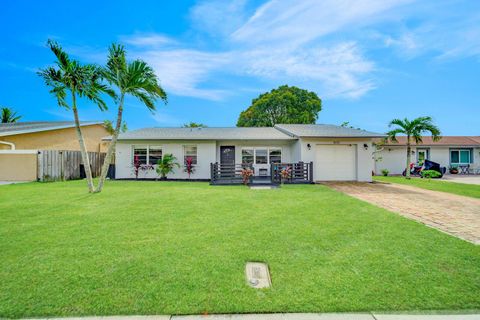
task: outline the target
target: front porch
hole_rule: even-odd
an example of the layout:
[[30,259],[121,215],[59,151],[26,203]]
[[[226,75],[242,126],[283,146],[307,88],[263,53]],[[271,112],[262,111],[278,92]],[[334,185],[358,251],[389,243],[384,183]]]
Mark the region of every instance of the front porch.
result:
[[[210,184],[215,185],[229,185],[242,184],[243,182],[242,170],[249,169],[253,171],[253,175],[249,179],[248,185],[278,185],[282,183],[293,184],[309,184],[313,183],[313,162],[307,163],[300,162],[296,163],[271,163],[269,170],[262,168],[256,170],[252,164],[239,164],[211,163],[210,167],[211,171],[211,175]],[[283,178],[281,173],[284,169],[288,173]]]

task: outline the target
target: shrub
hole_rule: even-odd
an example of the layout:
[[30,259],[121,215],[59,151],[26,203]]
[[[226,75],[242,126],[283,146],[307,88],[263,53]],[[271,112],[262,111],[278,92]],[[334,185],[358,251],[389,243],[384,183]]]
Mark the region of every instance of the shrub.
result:
[[389,172],[389,170],[387,169],[382,169],[381,172],[383,176],[388,176]]
[[176,162],[177,158],[172,155],[174,154],[165,154],[157,163],[157,167],[156,169],[157,173],[161,176],[161,180],[166,180],[168,174],[174,171],[174,167],[180,167],[180,165]]
[[187,172],[189,180],[191,175],[192,174],[195,172],[195,165],[193,163],[193,158],[191,157],[187,157],[185,160],[185,172]]
[[441,173],[437,172],[439,171],[431,170],[424,170],[421,172],[421,176],[424,178],[428,178],[429,179],[433,178],[437,178],[441,176]]

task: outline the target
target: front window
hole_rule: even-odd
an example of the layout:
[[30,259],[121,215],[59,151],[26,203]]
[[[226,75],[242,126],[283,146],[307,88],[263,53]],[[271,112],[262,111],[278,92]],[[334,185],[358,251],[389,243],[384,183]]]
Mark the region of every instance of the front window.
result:
[[424,164],[425,160],[428,160],[429,158],[429,154],[428,149],[417,149],[417,163],[420,167],[421,166]]
[[458,165],[469,164],[472,162],[471,155],[471,151],[468,149],[460,149],[458,150],[451,150],[450,153],[450,161],[451,165]]
[[152,165],[156,165],[158,162],[158,161],[162,159],[162,148],[157,146],[149,146],[148,159],[149,157],[148,163]]
[[147,163],[148,150],[146,146],[135,146],[134,149],[133,153],[134,157],[133,161],[135,162],[138,158],[139,165],[143,165]]
[[242,163],[245,164],[253,164],[254,162],[254,150],[252,149],[242,149]]
[[268,158],[267,160],[268,154],[267,149],[256,149],[255,152],[255,156],[256,162],[254,163],[259,164],[267,164],[268,162]]
[[187,162],[187,158],[191,158],[192,160],[192,164],[197,164],[197,146],[184,146],[184,161],[185,165]]
[[269,152],[269,157],[270,163],[281,163],[281,149],[270,149]]

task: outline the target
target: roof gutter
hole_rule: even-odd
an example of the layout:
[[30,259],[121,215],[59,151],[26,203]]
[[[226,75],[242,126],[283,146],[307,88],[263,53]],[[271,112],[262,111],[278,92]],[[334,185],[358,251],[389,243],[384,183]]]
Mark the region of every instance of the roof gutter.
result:
[[0,139],[0,144],[1,144],[9,145],[11,148],[11,150],[15,150],[16,148],[15,144],[10,142],[5,141],[1,141]]

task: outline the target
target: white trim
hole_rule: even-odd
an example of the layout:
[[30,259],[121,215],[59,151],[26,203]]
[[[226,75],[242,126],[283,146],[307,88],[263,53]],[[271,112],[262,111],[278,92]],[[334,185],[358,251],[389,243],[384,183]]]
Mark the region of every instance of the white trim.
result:
[[38,150],[32,150],[26,149],[24,150],[0,150],[0,154],[37,154],[38,152]]
[[[34,128],[25,130],[9,131],[4,133],[0,133],[0,136],[8,136],[22,134],[40,132],[45,131],[49,131],[62,129],[75,127],[75,123],[70,125],[66,125],[58,126],[43,128]],[[84,126],[103,124],[103,122],[95,122],[93,123],[88,123],[80,124],[81,127]]]
[[0,144],[1,144],[9,145],[11,148],[11,150],[15,150],[16,149],[15,144],[11,142],[3,141],[0,140]]

